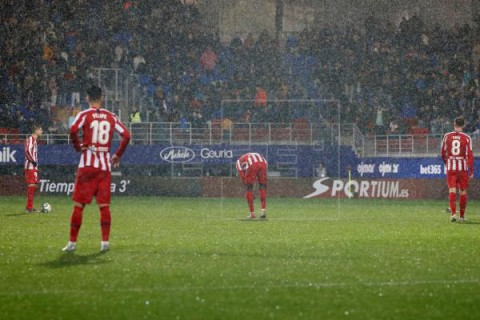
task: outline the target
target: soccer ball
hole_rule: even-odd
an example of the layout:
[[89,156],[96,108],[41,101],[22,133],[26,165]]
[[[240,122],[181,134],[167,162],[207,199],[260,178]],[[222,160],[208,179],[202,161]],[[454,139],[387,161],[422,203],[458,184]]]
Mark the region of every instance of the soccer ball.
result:
[[46,202],[42,204],[41,208],[41,212],[43,213],[47,213],[51,212],[52,208],[50,204]]

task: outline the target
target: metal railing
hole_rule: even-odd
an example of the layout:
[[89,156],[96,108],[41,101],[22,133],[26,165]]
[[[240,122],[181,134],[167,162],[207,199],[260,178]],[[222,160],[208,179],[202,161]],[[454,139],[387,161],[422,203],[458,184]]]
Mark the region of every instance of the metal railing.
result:
[[[70,144],[71,142],[69,134],[44,134],[37,140],[41,144]],[[11,133],[7,134],[0,134],[0,144],[23,144],[30,134],[14,134]]]
[[130,107],[135,107],[142,112],[145,112],[148,118],[147,107],[151,106],[152,102],[145,90],[145,88],[140,85],[139,75],[132,72],[126,69],[114,68],[93,68],[94,82],[104,90],[104,107],[118,115],[122,119],[127,118]]
[[365,154],[368,156],[395,156],[430,155],[439,153],[441,142],[443,135],[437,134],[403,134],[399,135],[383,135],[365,136]]
[[270,144],[274,143],[279,144],[316,144],[320,142],[333,141],[333,136],[330,128],[317,124],[270,123],[237,123],[223,124],[220,122],[211,122],[205,127],[199,128],[193,127],[191,123],[174,123],[151,122],[147,123],[129,123],[128,127],[132,134],[132,144],[180,144],[245,144],[249,145],[266,143]]
[[[129,123],[125,124],[132,134],[131,144],[171,144],[187,145],[198,144],[242,144],[246,145],[263,144],[288,144],[313,145],[337,142],[337,137],[333,128],[321,124],[269,123],[234,123],[227,124],[219,122],[212,122],[201,128],[194,127],[191,123],[165,122],[146,122],[142,123]],[[45,134],[39,139],[40,143],[50,144],[61,143],[70,143],[70,135],[66,134]],[[0,134],[0,143],[5,144],[23,143],[28,136],[27,134]],[[114,140],[119,140],[118,136],[114,134]]]
[[339,145],[350,145],[355,152],[360,156],[365,156],[365,139],[363,134],[357,126],[356,124],[344,123],[338,124],[340,123],[334,123],[329,126],[331,128],[332,136],[336,137],[335,139]]
[[[328,125],[316,123],[311,124],[277,123],[243,123],[223,124],[219,122],[213,122],[201,128],[193,127],[192,123],[164,122],[145,122],[143,123],[129,123],[125,124],[132,134],[131,143],[150,145],[157,144],[180,145],[225,144],[236,145],[278,144],[289,145],[321,145],[331,143],[335,143],[352,146],[353,150],[361,157],[366,156],[429,156],[438,154],[443,134],[411,134],[389,135],[363,135],[355,124],[340,124],[335,123]],[[65,134],[44,134],[38,141],[44,144],[67,144],[71,143],[69,135]],[[0,134],[0,144],[8,144],[23,143],[29,135],[7,133],[9,134]],[[480,148],[480,137],[472,135],[474,149]],[[119,137],[114,134],[114,140],[118,141]]]

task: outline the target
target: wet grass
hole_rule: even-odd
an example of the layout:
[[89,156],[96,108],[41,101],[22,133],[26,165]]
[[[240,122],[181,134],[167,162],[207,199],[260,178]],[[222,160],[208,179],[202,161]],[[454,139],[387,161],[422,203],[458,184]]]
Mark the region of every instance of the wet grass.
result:
[[100,234],[97,209],[93,205],[86,209],[77,252],[65,255],[60,249],[67,243],[71,202],[64,197],[46,199],[54,206],[50,214],[21,214],[25,199],[19,197],[0,197],[0,319],[377,319],[478,319],[480,315],[480,209],[475,201],[470,202],[468,223],[450,223],[444,211],[446,201],[390,201],[368,200],[270,199],[268,221],[241,221],[246,214],[244,199],[156,198],[143,197],[114,199],[112,207],[113,220],[110,253],[99,254]]

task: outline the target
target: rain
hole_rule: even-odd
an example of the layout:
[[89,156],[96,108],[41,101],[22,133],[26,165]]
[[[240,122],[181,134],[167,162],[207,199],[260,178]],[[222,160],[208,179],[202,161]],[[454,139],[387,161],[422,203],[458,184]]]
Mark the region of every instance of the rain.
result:
[[[480,274],[476,270],[480,189],[475,158],[480,139],[480,3],[472,0],[361,0],[114,0],[1,0],[0,8],[0,269],[0,303],[7,306],[1,317],[70,318],[63,299],[73,295],[75,312],[90,307],[88,318],[255,318],[305,319],[384,318],[398,319],[454,317],[455,313],[445,298],[471,294],[461,302],[461,317],[479,316],[478,299],[472,297],[480,282]],[[85,201],[80,174],[85,167],[108,173],[108,180]],[[86,114],[95,108],[99,117],[84,127]],[[450,172],[458,170],[463,176],[452,182]],[[17,305],[22,298],[28,303],[24,310]],[[87,279],[82,284],[74,272]]]

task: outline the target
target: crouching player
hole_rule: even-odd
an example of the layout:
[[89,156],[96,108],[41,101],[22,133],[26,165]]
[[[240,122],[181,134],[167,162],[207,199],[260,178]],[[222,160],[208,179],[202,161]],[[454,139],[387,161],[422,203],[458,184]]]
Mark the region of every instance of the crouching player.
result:
[[[70,135],[74,147],[81,155],[76,177],[73,195],[74,207],[71,217],[70,232],[70,239],[63,251],[75,251],[76,243],[82,222],[83,211],[86,204],[90,204],[94,196],[100,211],[100,221],[102,237],[100,251],[107,251],[109,247],[109,239],[111,220],[110,206],[111,180],[111,166],[119,166],[120,159],[130,140],[130,133],[114,114],[102,108],[102,92],[99,87],[93,86],[87,92],[87,98],[90,108],[79,113],[70,129]],[[114,130],[121,135],[122,139],[119,146],[115,153],[110,158],[110,149]],[[82,140],[80,143],[79,134],[80,130],[82,134]]]
[[248,203],[250,214],[247,218],[254,219],[256,218],[254,207],[253,185],[257,180],[259,185],[259,193],[261,204],[261,212],[260,219],[266,219],[266,198],[267,176],[267,162],[263,156],[258,153],[246,153],[239,158],[236,163],[236,168],[239,175],[246,188],[246,199]]

